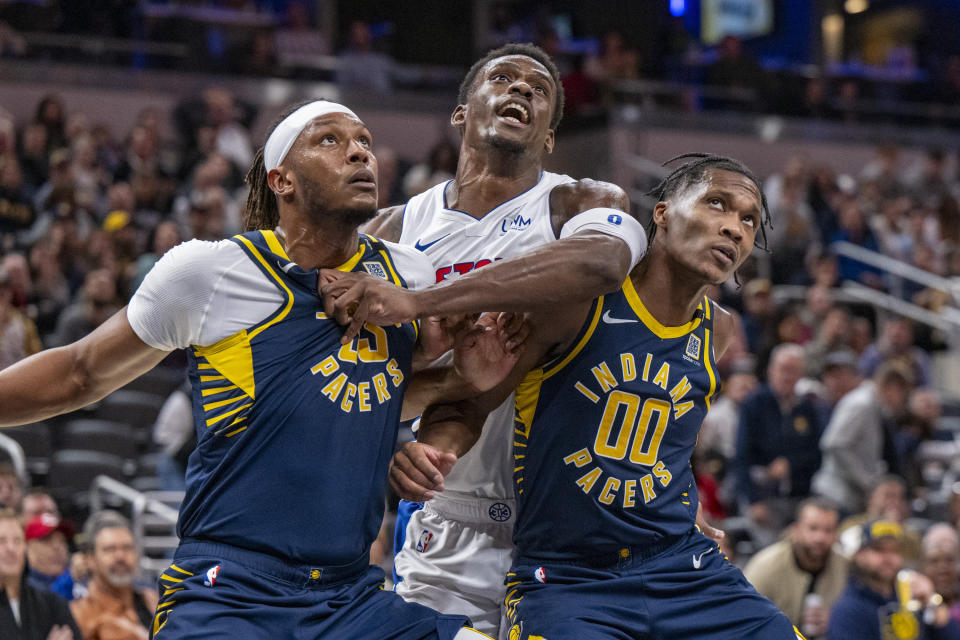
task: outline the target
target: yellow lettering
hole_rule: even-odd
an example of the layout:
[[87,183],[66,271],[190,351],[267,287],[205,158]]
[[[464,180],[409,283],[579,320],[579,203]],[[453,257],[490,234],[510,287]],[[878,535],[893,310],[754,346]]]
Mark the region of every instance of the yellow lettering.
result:
[[630,480],[624,481],[623,508],[631,508],[635,506],[635,498],[636,480]]
[[656,494],[654,491],[653,478],[649,473],[640,479],[645,504],[656,498]]
[[672,479],[672,475],[668,469],[667,469],[662,461],[657,461],[652,470],[653,474],[659,479],[662,486],[667,487]]
[[[606,405],[596,437],[594,445],[594,451],[601,456],[619,460],[625,457],[630,439],[633,432],[639,407],[640,397],[617,390],[610,393]],[[625,405],[625,413],[623,418],[619,423],[619,428],[615,443],[611,447],[609,439],[621,405]]]
[[373,335],[374,339],[374,345],[372,348],[369,338],[360,338],[358,341],[357,353],[361,361],[370,363],[386,361],[389,352],[386,333],[381,327],[371,324],[365,324],[363,329]]
[[357,353],[354,347],[355,338],[348,343],[344,345],[342,345],[338,353],[339,360],[343,362],[349,362],[355,364],[357,363]]
[[359,409],[362,412],[368,412],[372,409],[369,403],[369,394],[370,382],[360,382],[357,386],[357,397]]
[[372,378],[377,396],[378,403],[382,404],[386,401],[390,399],[391,395],[387,388],[387,380],[383,373],[377,373]]
[[660,369],[654,378],[652,383],[659,385],[662,389],[666,390],[667,389],[669,374],[669,363],[664,362]]
[[687,376],[684,376],[670,391],[669,393],[673,402],[676,403],[680,401],[692,388],[688,380]]
[[599,396],[598,396],[587,388],[583,383],[578,381],[575,385],[575,388],[579,391],[592,402],[595,403],[599,401]]
[[564,464],[574,464],[578,469],[593,461],[588,449],[584,448],[563,458]]
[[612,504],[615,492],[619,489],[621,482],[619,479],[611,477],[608,478],[598,499],[601,502],[608,505]]
[[601,388],[602,392],[606,392],[618,385],[617,381],[610,370],[606,362],[602,362],[597,366],[593,367],[591,371]]
[[675,419],[679,419],[683,415],[694,407],[694,401],[687,401],[674,406],[674,415]]
[[326,376],[328,376],[339,369],[339,364],[334,356],[331,355],[310,369],[315,376],[318,372]]
[[391,359],[387,364],[387,371],[391,376],[391,380],[394,386],[397,387],[403,382],[403,375],[395,359]]
[[599,467],[595,467],[590,471],[576,481],[576,484],[581,487],[584,493],[589,493],[597,480],[601,475],[601,470]]
[[322,394],[327,396],[331,401],[335,402],[344,386],[347,380],[346,374],[342,373],[327,384],[321,391]]
[[624,381],[633,381],[636,377],[636,370],[634,356],[630,353],[621,354],[622,376]]
[[646,356],[643,370],[642,379],[645,382],[649,380],[649,373],[652,361],[652,354],[648,353]]
[[[670,402],[653,398],[648,398],[644,403],[640,416],[638,432],[633,444],[630,455],[630,461],[637,464],[646,465],[652,465],[656,461],[659,448],[668,424]],[[649,444],[644,452],[643,447],[654,411],[657,412],[657,422]]]
[[348,383],[341,402],[341,409],[345,412],[350,412],[352,408],[353,404],[352,398],[356,395],[357,387],[352,383]]

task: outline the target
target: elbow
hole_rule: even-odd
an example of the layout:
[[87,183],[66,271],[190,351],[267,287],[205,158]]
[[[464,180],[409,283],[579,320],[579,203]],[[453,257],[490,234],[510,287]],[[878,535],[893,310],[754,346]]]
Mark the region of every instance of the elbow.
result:
[[595,252],[596,260],[592,270],[597,280],[597,289],[601,290],[604,294],[616,291],[622,286],[630,271],[631,254],[629,248],[625,242],[618,238],[610,237],[606,242],[607,246]]

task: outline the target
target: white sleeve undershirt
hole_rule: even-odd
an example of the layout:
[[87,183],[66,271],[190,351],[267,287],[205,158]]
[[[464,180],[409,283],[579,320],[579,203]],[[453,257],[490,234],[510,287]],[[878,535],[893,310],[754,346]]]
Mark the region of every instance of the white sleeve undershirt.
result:
[[[147,344],[158,349],[169,351],[194,345],[208,346],[262,322],[284,304],[284,296],[277,287],[252,261],[240,246],[229,240],[214,242],[191,240],[168,251],[149,272],[129,303],[127,317],[135,333]],[[434,283],[434,271],[429,259],[416,250],[385,241],[397,270],[411,289],[420,289]]]

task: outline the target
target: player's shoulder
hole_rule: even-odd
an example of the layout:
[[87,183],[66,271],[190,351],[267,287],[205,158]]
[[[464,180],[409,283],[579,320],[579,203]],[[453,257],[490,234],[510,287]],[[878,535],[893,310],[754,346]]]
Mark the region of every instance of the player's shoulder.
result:
[[581,212],[600,207],[612,208],[629,212],[629,199],[625,191],[620,187],[612,183],[588,178],[584,178],[559,184],[553,187],[550,194],[551,206],[554,215],[564,219],[568,219]]
[[433,264],[425,254],[415,248],[390,241],[378,238],[387,249],[393,260],[399,274],[406,282],[409,289],[421,289],[434,283],[435,279]]
[[187,269],[196,270],[200,267],[210,267],[220,264],[226,265],[244,255],[239,245],[228,239],[213,241],[190,239],[172,248],[164,254],[158,262],[158,265],[165,269]]
[[402,232],[404,216],[406,205],[397,205],[380,209],[375,217],[361,226],[361,231],[385,241],[398,241]]

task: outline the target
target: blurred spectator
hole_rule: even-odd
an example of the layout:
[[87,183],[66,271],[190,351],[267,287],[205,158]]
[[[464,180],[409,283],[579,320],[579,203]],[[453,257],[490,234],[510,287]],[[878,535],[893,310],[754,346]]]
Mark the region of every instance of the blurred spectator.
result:
[[445,138],[437,142],[430,150],[426,162],[419,163],[410,168],[403,180],[403,190],[408,198],[418,194],[435,185],[453,178],[456,172],[459,152],[458,147]]
[[27,51],[27,47],[26,40],[19,34],[7,23],[0,19],[0,58],[13,57],[20,57],[25,55]]
[[954,527],[945,523],[936,523],[929,528],[922,539],[922,572],[932,580],[935,591],[941,595],[945,604],[950,608],[951,618],[960,621],[960,537]]
[[0,588],[0,636],[6,640],[83,640],[66,602],[59,596],[45,589],[32,586],[26,578],[26,546],[23,526],[15,514],[7,509],[0,509]]
[[582,55],[573,56],[571,70],[562,76],[562,84],[565,98],[564,103],[564,115],[573,117],[594,115],[602,112],[600,88],[596,81],[585,71],[586,57]]
[[760,530],[761,539],[768,531],[774,537],[793,514],[797,500],[809,494],[811,478],[821,462],[817,444],[822,430],[821,415],[810,397],[797,397],[796,386],[804,371],[804,352],[799,345],[788,343],[774,347],[768,369],[767,384],[762,385],[742,403],[737,441],[736,468],[738,483],[738,498],[748,505],[748,512],[752,521]]
[[46,131],[46,153],[67,146],[68,142],[65,136],[66,109],[62,100],[59,96],[51,94],[42,98],[38,104],[35,115],[35,121],[41,125]]
[[879,338],[868,346],[860,358],[859,367],[862,375],[871,378],[884,363],[891,361],[899,362],[910,371],[917,386],[925,387],[930,384],[931,363],[929,354],[914,345],[913,325],[907,318],[891,317],[882,323]]
[[873,379],[866,381],[839,401],[823,434],[820,443],[824,463],[813,479],[812,488],[815,493],[834,500],[846,514],[858,513],[865,507],[867,494],[884,474],[895,469],[895,453],[893,440],[894,420],[904,409],[913,383],[910,372],[894,364],[888,364],[881,368]]
[[842,398],[854,390],[863,382],[858,372],[856,356],[849,349],[841,349],[827,354],[823,361],[819,376],[824,392],[822,396],[826,409],[824,425],[828,424],[833,411]]
[[153,428],[153,441],[162,447],[157,466],[157,472],[164,490],[171,491],[183,491],[186,487],[184,479],[188,458],[196,446],[191,388],[189,383],[185,383],[167,397],[160,410]]
[[847,344],[859,358],[865,353],[868,347],[872,344],[873,336],[873,326],[869,319],[861,316],[857,316],[852,318],[850,326],[850,331]]
[[[901,419],[895,434],[895,446],[902,474],[910,488],[924,487],[923,472],[918,454],[920,447],[924,442],[935,439],[935,435],[942,412],[942,407],[939,393],[933,389],[919,388],[912,391],[908,404],[909,409],[905,417]],[[948,437],[953,440],[953,434],[949,432]]]
[[350,90],[367,90],[382,94],[392,93],[392,87],[395,63],[391,58],[380,52],[374,50],[373,36],[369,25],[361,21],[355,21],[350,25],[347,48],[339,54],[339,66],[337,72],[337,81],[342,88]]
[[243,171],[253,162],[254,151],[250,138],[249,132],[242,122],[243,114],[232,93],[227,90],[218,88],[211,88],[203,92],[203,100],[206,107],[206,125],[213,129],[215,151],[223,155]]
[[952,186],[947,173],[947,154],[943,148],[931,148],[926,150],[923,158],[913,170],[908,169],[907,176],[904,180],[906,189],[921,206],[935,206],[942,198],[950,195]]
[[865,512],[847,518],[840,523],[840,540],[844,547],[848,548],[855,543],[860,527],[869,522],[876,520],[887,520],[899,524],[902,529],[901,552],[910,564],[914,566],[921,556],[921,533],[906,525],[911,515],[911,511],[905,482],[900,476],[888,475],[879,479],[875,486],[870,491]]
[[23,187],[26,196],[31,197],[46,182],[49,171],[47,148],[47,129],[37,121],[27,125],[22,131],[19,156],[23,179]]
[[[960,638],[960,623],[950,619],[949,608],[933,599],[934,592],[930,577],[916,573],[897,576],[904,565],[901,549],[902,532],[899,524],[887,521],[877,521],[864,525],[860,530],[860,540],[852,557],[850,582],[834,607],[829,621],[828,640],[880,640],[903,637],[932,640],[951,640]],[[920,601],[916,612],[907,607],[907,599]],[[932,612],[931,621],[927,622],[923,612],[928,609]],[[898,597],[901,587],[906,597]]]
[[[794,522],[785,538],[758,552],[745,566],[744,575],[761,594],[771,599],[804,634],[808,640],[823,636],[827,628],[829,612],[845,587],[847,580],[847,559],[833,548],[837,540],[837,528],[839,516],[836,506],[828,501],[817,498],[807,498],[798,505]],[[810,593],[820,597],[820,606],[808,606]]]
[[58,518],[60,517],[60,512],[56,503],[52,497],[42,489],[34,488],[25,494],[22,500],[21,517],[24,522],[31,522],[34,518],[46,514]]
[[587,61],[585,65],[585,70],[588,75],[600,83],[607,84],[620,80],[636,79],[639,74],[639,60],[637,51],[626,44],[623,33],[616,31],[609,31],[604,35],[600,55]]
[[379,176],[378,181],[378,207],[382,209],[387,207],[401,204],[406,201],[401,179],[402,162],[393,149],[383,146],[376,149]]
[[103,511],[92,515],[85,524],[84,533],[89,547],[88,558],[92,572],[88,596],[71,602],[70,608],[86,640],[113,640],[121,638],[133,640],[147,640],[158,601],[156,590],[137,588],[133,584],[138,572],[139,556],[129,524],[123,516],[113,511]]
[[[764,83],[764,71],[753,57],[743,49],[742,41],[739,37],[732,35],[727,35],[720,42],[717,48],[717,60],[708,66],[705,72],[705,84],[709,86],[762,91]],[[734,101],[731,106],[743,107],[760,106],[755,103],[746,103],[742,101]],[[726,105],[726,101],[715,101],[718,106]],[[759,94],[756,99],[760,100]]]
[[16,512],[20,511],[23,494],[23,486],[21,480],[13,466],[6,462],[0,462],[0,508],[9,508]]
[[771,297],[771,284],[769,280],[763,279],[756,279],[747,282],[743,289],[744,313],[742,318],[743,322],[743,329],[747,337],[749,351],[754,354],[766,353],[775,345],[775,314],[776,308]]
[[[822,372],[827,356],[846,347],[850,329],[851,320],[849,312],[844,308],[831,306],[820,322],[812,322],[815,332],[813,339],[804,345],[806,358],[807,372],[808,377],[816,377]],[[823,291],[818,287],[811,287],[808,292]],[[850,354],[856,366],[855,354]]]
[[276,31],[275,38],[277,54],[281,64],[286,66],[301,65],[310,67],[316,65],[316,57],[329,55],[330,51],[329,46],[324,37],[322,31],[315,29],[311,21],[309,4],[314,4],[303,0],[293,0],[287,3],[283,26]]
[[149,250],[137,259],[135,279],[131,282],[130,292],[136,291],[143,279],[161,257],[172,248],[182,242],[179,230],[176,224],[171,221],[165,221],[156,226],[152,232],[148,242]]
[[67,521],[50,514],[41,514],[25,523],[25,534],[29,564],[29,573],[28,578],[32,586],[49,590],[61,576],[69,576],[69,555],[68,544],[74,533],[73,526]]
[[65,309],[60,316],[55,334],[50,341],[52,346],[59,346],[69,344],[87,335],[104,322],[120,308],[118,301],[116,282],[113,272],[107,269],[97,269],[88,273],[83,288],[83,298]]
[[696,448],[704,454],[711,453],[719,454],[728,463],[732,462],[736,453],[736,443],[742,402],[753,392],[758,380],[754,374],[752,359],[747,358],[734,364],[730,373],[724,380],[721,396],[713,402],[703,421]]
[[0,267],[0,370],[5,368],[28,356],[40,351],[42,347],[35,324],[27,317],[13,306],[14,291],[5,268]]
[[[839,212],[838,229],[831,238],[831,242],[848,242],[868,250],[876,252],[880,250],[876,238],[865,222],[864,214],[858,202],[849,198],[841,207]],[[838,256],[838,263],[839,276],[841,280],[849,280],[877,288],[882,287],[881,273],[877,268],[869,266],[846,256]]]

